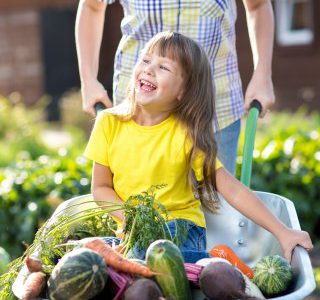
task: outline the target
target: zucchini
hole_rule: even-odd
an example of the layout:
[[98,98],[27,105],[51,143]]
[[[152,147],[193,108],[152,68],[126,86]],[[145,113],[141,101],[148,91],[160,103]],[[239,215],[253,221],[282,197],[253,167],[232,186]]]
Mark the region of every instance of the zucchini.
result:
[[163,293],[165,298],[176,300],[191,300],[191,291],[184,266],[183,258],[179,249],[174,243],[168,240],[158,240],[149,245],[147,250],[146,257],[147,266],[153,271],[156,272],[155,278]]

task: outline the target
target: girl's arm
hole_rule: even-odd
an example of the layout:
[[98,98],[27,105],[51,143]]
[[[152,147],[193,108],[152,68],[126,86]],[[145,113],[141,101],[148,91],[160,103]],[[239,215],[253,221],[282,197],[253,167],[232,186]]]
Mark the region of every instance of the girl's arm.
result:
[[83,110],[95,116],[94,104],[99,101],[104,103],[106,107],[111,107],[112,104],[104,87],[97,79],[98,73],[100,48],[102,39],[105,15],[106,4],[98,1],[99,0],[80,0],[77,11],[75,31],[77,55],[78,57],[79,71],[81,83],[81,90],[83,102]]
[[245,216],[247,217],[273,234],[279,241],[283,249],[285,258],[290,262],[291,260],[292,251],[296,245],[300,245],[310,251],[313,247],[311,240],[308,233],[303,231],[290,229],[277,218],[264,204],[253,192],[232,176],[223,168],[219,168],[216,173],[217,190],[224,198],[227,202]]
[[[98,201],[108,201],[117,202],[123,205],[123,202],[119,196],[116,193],[113,188],[112,174],[109,167],[107,167],[98,163],[94,162],[93,164],[92,177],[92,183],[91,188],[94,200]],[[109,213],[122,221],[126,221],[122,211],[114,211],[116,212]],[[101,204],[101,202],[96,203]]]

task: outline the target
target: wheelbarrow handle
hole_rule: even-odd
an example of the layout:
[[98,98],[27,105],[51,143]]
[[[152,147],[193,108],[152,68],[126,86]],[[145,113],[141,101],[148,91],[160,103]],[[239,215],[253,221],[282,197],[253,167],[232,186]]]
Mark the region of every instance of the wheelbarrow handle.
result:
[[98,113],[106,108],[104,104],[101,102],[97,102],[96,104],[95,102],[94,109],[95,107],[95,112]]
[[256,99],[251,102],[246,124],[245,134],[244,139],[244,144],[242,160],[241,174],[240,181],[249,188],[250,185],[252,169],[252,164],[254,145],[256,131],[257,121],[260,114],[262,110],[262,104]]

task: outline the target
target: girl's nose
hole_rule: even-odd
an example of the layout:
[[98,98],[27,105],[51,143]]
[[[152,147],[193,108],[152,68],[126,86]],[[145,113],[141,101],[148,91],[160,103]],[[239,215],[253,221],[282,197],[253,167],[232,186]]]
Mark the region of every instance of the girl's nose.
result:
[[144,73],[148,74],[149,75],[153,75],[154,73],[154,68],[152,64],[149,64],[145,66],[144,69]]

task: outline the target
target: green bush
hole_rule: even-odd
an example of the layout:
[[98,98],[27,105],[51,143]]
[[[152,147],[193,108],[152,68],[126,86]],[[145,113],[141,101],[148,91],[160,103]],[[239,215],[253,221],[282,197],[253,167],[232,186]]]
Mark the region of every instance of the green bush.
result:
[[85,148],[86,138],[83,131],[70,125],[45,122],[45,101],[41,101],[36,106],[28,107],[21,102],[2,97],[0,97],[0,147],[1,151],[0,162],[0,245],[8,251],[12,258],[21,255],[23,249],[22,242],[31,243],[38,226],[51,215],[57,205],[62,201],[78,195],[89,193],[91,163],[79,157]]
[[[71,125],[70,122],[58,123],[46,122],[46,116],[45,112],[46,100],[41,100],[38,104],[31,106],[27,106],[21,101],[11,101],[10,99],[0,96],[0,147],[1,151],[0,160],[0,167],[6,167],[16,160],[17,155],[21,152],[27,152],[33,160],[44,154],[56,157],[57,149],[62,146],[67,148],[72,155],[78,155],[83,151],[86,140],[86,135],[83,129],[76,127],[78,124]],[[87,118],[86,126],[89,128],[93,125],[93,119]],[[84,118],[86,113],[76,112],[77,118]],[[75,99],[72,103],[76,108]],[[69,109],[69,114],[73,113]]]
[[81,104],[82,100],[81,94],[80,90],[74,89],[65,93],[60,100],[59,104],[61,115],[61,120],[63,124],[67,125],[71,125],[81,129],[88,136],[91,130],[94,118],[85,113],[83,113]]
[[42,140],[40,133],[46,123],[43,122],[45,117],[42,106],[32,108],[28,108],[20,102],[18,103],[12,104],[9,99],[0,96],[0,147],[1,151],[0,160],[0,166],[5,166],[15,159],[16,154],[21,151],[28,151],[33,159],[45,152],[49,153],[49,151]]
[[8,268],[8,264],[10,263],[10,257],[9,255],[4,248],[0,247],[0,276],[6,272],[7,272]]
[[33,241],[34,236],[37,229],[52,213],[57,206],[63,201],[76,196],[86,194],[90,192],[90,177],[91,163],[82,157],[69,157],[68,152],[64,149],[60,149],[58,157],[53,158],[45,155],[41,156],[35,160],[31,160],[27,153],[19,157],[14,164],[0,171],[0,226],[1,230],[0,241],[0,245],[6,249],[12,257],[20,256],[24,249],[22,242],[29,244]]
[[318,267],[314,269],[314,274],[316,282],[316,286],[315,295],[316,293],[319,297],[320,293],[320,267]]
[[[319,226],[320,214],[320,133],[320,115],[316,113],[311,114],[307,114],[304,109],[300,109],[297,113],[276,113],[270,114],[266,120],[260,120],[258,124],[254,154],[252,172],[252,179],[251,188],[255,190],[270,192],[283,196],[294,202],[301,225],[302,229],[309,231],[315,240],[320,238]],[[243,148],[241,144],[240,149]],[[240,173],[239,166],[238,173]]]

